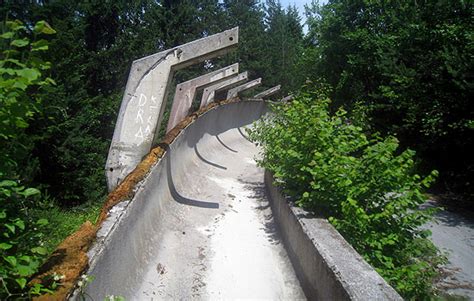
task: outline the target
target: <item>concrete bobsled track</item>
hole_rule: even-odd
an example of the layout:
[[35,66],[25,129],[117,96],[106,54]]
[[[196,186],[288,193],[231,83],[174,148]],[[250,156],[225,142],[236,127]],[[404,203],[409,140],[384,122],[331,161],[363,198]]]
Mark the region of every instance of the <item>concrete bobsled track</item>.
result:
[[[119,195],[131,196],[105,206],[107,213],[101,215],[99,230],[94,235],[95,243],[88,253],[89,267],[83,272],[95,279],[84,288],[77,289],[71,298],[85,297],[92,300],[102,300],[108,295],[122,296],[129,300],[196,299],[213,300],[217,299],[318,300],[401,300],[400,296],[370,267],[326,220],[314,218],[300,209],[290,206],[255,161],[259,153],[258,147],[247,139],[245,129],[267,112],[267,103],[260,100],[240,101],[237,99],[218,104],[214,104],[179,124],[158,147],[153,150],[109,197],[111,201]],[[147,161],[159,153],[157,161]]]
[[[124,297],[128,300],[195,299],[273,299],[295,300],[308,298],[322,300],[401,300],[400,296],[363,259],[325,219],[317,219],[290,204],[257,165],[255,160],[259,153],[258,147],[247,139],[245,129],[268,112],[267,103],[262,100],[240,100],[237,94],[261,83],[258,79],[229,91],[235,85],[247,79],[246,71],[226,81],[223,73],[220,82],[205,89],[200,109],[184,118],[194,99],[184,100],[178,95],[183,107],[172,111],[172,121],[163,140],[152,149],[153,142],[160,130],[167,92],[174,71],[229,51],[238,42],[238,27],[134,61],[122,102],[106,165],[107,182],[110,192],[103,206],[96,224],[88,222],[62,242],[42,267],[31,283],[44,283],[54,275],[65,275],[54,295],[43,295],[37,300],[62,300],[68,298],[83,300],[102,300],[111,295]],[[186,95],[192,95],[198,87],[216,82],[215,74],[225,70],[221,69],[188,81]],[[228,93],[228,100],[213,102],[216,91]],[[258,94],[262,99],[278,90],[279,86]],[[84,285],[83,274],[93,279]],[[231,74],[238,70],[231,66]]]
[[89,252],[90,268],[86,273],[95,277],[87,288],[87,293],[95,300],[102,300],[107,295],[121,295],[128,300],[173,299],[213,299],[230,298],[305,299],[304,295],[276,230],[268,203],[264,195],[264,171],[256,166],[254,159],[258,152],[257,147],[246,139],[245,128],[262,115],[266,110],[266,103],[259,101],[245,101],[218,106],[201,116],[186,128],[169,146],[161,161],[152,168],[149,174],[138,186],[134,197],[131,201],[121,203],[114,208],[98,234],[102,240]]

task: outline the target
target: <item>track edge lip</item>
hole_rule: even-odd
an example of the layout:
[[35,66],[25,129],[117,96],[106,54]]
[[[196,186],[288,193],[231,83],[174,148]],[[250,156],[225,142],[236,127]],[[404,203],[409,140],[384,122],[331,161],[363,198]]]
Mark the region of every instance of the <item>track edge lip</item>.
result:
[[264,183],[274,218],[282,236],[284,245],[304,292],[309,300],[403,300],[401,296],[379,275],[324,217],[317,216],[295,205],[295,203],[283,194],[281,189],[275,185],[275,179],[271,171],[265,170]]

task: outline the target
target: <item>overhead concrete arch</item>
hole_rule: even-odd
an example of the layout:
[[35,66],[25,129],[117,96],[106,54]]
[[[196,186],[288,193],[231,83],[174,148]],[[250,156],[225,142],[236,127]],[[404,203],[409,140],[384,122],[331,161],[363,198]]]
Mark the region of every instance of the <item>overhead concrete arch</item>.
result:
[[168,132],[176,126],[188,113],[191,107],[197,91],[198,91],[212,84],[218,83],[223,80],[238,73],[239,71],[239,63],[234,64],[192,79],[188,81],[181,83],[176,86],[175,94],[168,123],[166,132]]
[[237,46],[238,40],[238,27],[179,46],[174,48],[151,55],[133,62],[118,116],[106,164],[107,183],[109,191],[114,189],[138,164],[144,155],[150,151],[155,135],[160,129],[160,125],[165,107],[163,104],[168,92],[171,79],[175,71],[203,61],[226,53]]
[[227,99],[230,99],[236,97],[241,93],[261,85],[261,78],[259,78],[249,82],[236,87],[229,90],[227,94]]
[[218,92],[225,91],[230,89],[248,80],[248,72],[246,71],[241,73],[234,77],[233,77],[204,89],[201,101],[200,108],[202,108],[216,100],[215,97]]
[[255,95],[253,98],[258,99],[264,99],[269,97],[279,92],[281,88],[281,85],[278,85],[263,91]]
[[282,102],[288,102],[292,100],[293,100],[294,96],[295,95],[291,94],[289,95],[288,95],[280,100]]

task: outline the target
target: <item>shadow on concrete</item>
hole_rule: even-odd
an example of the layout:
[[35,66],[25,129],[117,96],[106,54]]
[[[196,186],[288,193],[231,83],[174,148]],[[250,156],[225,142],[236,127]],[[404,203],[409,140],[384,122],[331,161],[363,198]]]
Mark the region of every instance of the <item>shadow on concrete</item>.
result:
[[253,143],[248,137],[247,135],[243,133],[240,127],[237,128],[241,136],[248,141],[252,143]]
[[217,135],[215,136],[219,143],[227,149],[231,151],[231,152],[238,153],[238,151],[233,149],[228,146],[220,139],[219,135]]
[[[221,165],[208,160],[201,155],[197,147],[199,140],[206,134],[216,136],[230,129],[237,128],[243,137],[248,140],[244,133],[239,128],[250,124],[268,110],[265,102],[258,102],[249,102],[231,103],[214,109],[220,112],[217,114],[204,114],[194,121],[193,126],[187,128],[185,137],[188,147],[193,148],[197,157],[204,162],[212,166],[227,171],[227,167]],[[168,156],[166,164],[169,189],[173,198],[179,203],[187,205],[205,208],[220,208],[218,203],[196,200],[185,197],[179,194],[175,187],[172,175],[171,151],[168,145],[162,145],[166,150]],[[236,151],[224,145],[222,141],[219,141],[223,146],[232,151]]]
[[443,224],[444,226],[453,227],[465,227],[470,229],[474,229],[474,219],[463,215],[457,212],[451,211],[445,208],[437,202],[430,200],[421,205],[419,209],[436,208],[441,209],[434,214],[435,219],[434,222]]
[[469,228],[470,229],[474,229],[474,221],[466,218],[456,213],[444,210],[435,214],[435,219],[445,225],[451,227],[460,227],[460,226]]
[[254,182],[244,181],[239,179],[239,182],[245,184],[245,189],[250,191],[253,193],[248,198],[255,199],[258,204],[258,206],[254,208],[259,211],[263,214],[264,220],[264,227],[263,229],[267,236],[267,240],[273,245],[277,245],[281,243],[281,236],[277,225],[275,221],[266,195],[265,186],[263,182]]
[[210,202],[197,200],[188,198],[181,195],[176,189],[173,179],[172,175],[171,156],[171,151],[168,145],[162,145],[166,150],[167,153],[165,158],[166,162],[166,171],[167,177],[168,187],[170,191],[171,195],[175,201],[181,204],[186,205],[204,208],[217,209],[219,208],[219,204],[214,202]]
[[220,165],[216,163],[214,163],[206,159],[200,154],[198,150],[197,145],[195,145],[194,148],[195,153],[199,159],[205,163],[217,168],[224,170],[226,170],[228,169],[224,166]]
[[189,147],[194,147],[205,134],[216,136],[225,132],[228,130],[237,128],[242,136],[248,141],[248,137],[241,131],[240,127],[244,127],[251,124],[267,111],[266,103],[259,101],[248,102],[230,103],[213,109],[219,112],[216,114],[212,114],[206,113],[202,115],[198,119],[194,121],[194,126],[187,129],[186,134],[186,142]]

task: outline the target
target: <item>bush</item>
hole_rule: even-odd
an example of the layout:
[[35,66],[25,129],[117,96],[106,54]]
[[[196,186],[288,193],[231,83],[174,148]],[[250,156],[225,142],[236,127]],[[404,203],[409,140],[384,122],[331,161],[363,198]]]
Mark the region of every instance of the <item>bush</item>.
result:
[[356,102],[363,102],[367,107],[371,126],[378,131],[397,135],[402,145],[415,149],[425,170],[437,169],[441,172],[436,184],[437,188],[447,192],[462,193],[467,206],[474,210],[474,156],[474,137],[473,133],[474,105],[472,99],[473,79],[474,27],[472,21],[473,12],[472,1],[424,1],[422,5],[417,1],[398,1],[334,0],[321,7],[314,5],[308,10],[308,29],[307,42],[313,45],[304,50],[299,71],[315,82],[324,81],[333,87],[331,95],[334,102],[351,109]]
[[25,299],[46,292],[51,291],[38,283],[30,287],[27,284],[29,278],[35,273],[47,254],[47,250],[43,245],[44,234],[40,230],[48,223],[46,219],[34,219],[30,213],[31,209],[35,207],[40,191],[35,188],[28,188],[24,183],[29,181],[30,170],[34,172],[35,166],[29,159],[33,141],[39,137],[29,136],[26,131],[30,123],[36,115],[42,112],[40,90],[55,82],[49,78],[45,78],[42,73],[49,68],[49,63],[42,61],[38,53],[48,49],[48,43],[45,39],[31,40],[29,36],[38,36],[55,32],[46,22],[41,21],[32,26],[27,26],[18,21],[8,21],[0,24],[2,31],[0,38],[1,51],[0,56],[0,147],[1,151],[0,164],[0,299]]
[[381,138],[367,136],[360,127],[351,122],[346,112],[340,108],[332,116],[329,112],[330,101],[314,93],[302,93],[292,103],[273,106],[274,114],[258,122],[250,132],[250,137],[262,145],[263,155],[258,164],[273,172],[276,178],[282,181],[285,192],[297,200],[297,204],[316,213],[326,216],[329,220],[355,249],[390,283],[406,298],[419,298],[430,296],[432,280],[437,274],[436,266],[443,261],[435,246],[426,237],[430,234],[419,228],[431,218],[432,210],[420,210],[419,206],[427,199],[421,191],[432,183],[437,173],[433,171],[429,176],[422,178],[414,172],[414,152],[410,150],[399,151],[397,139],[393,137]]
[[34,220],[29,213],[29,207],[33,207],[31,203],[40,193],[38,189],[20,186],[17,181],[8,180],[4,180],[0,182],[0,299],[25,299],[43,292],[51,292],[39,284],[35,284],[32,288],[27,286],[28,278],[35,274],[47,254],[47,250],[43,245],[44,235],[41,230],[49,222],[45,219]]

